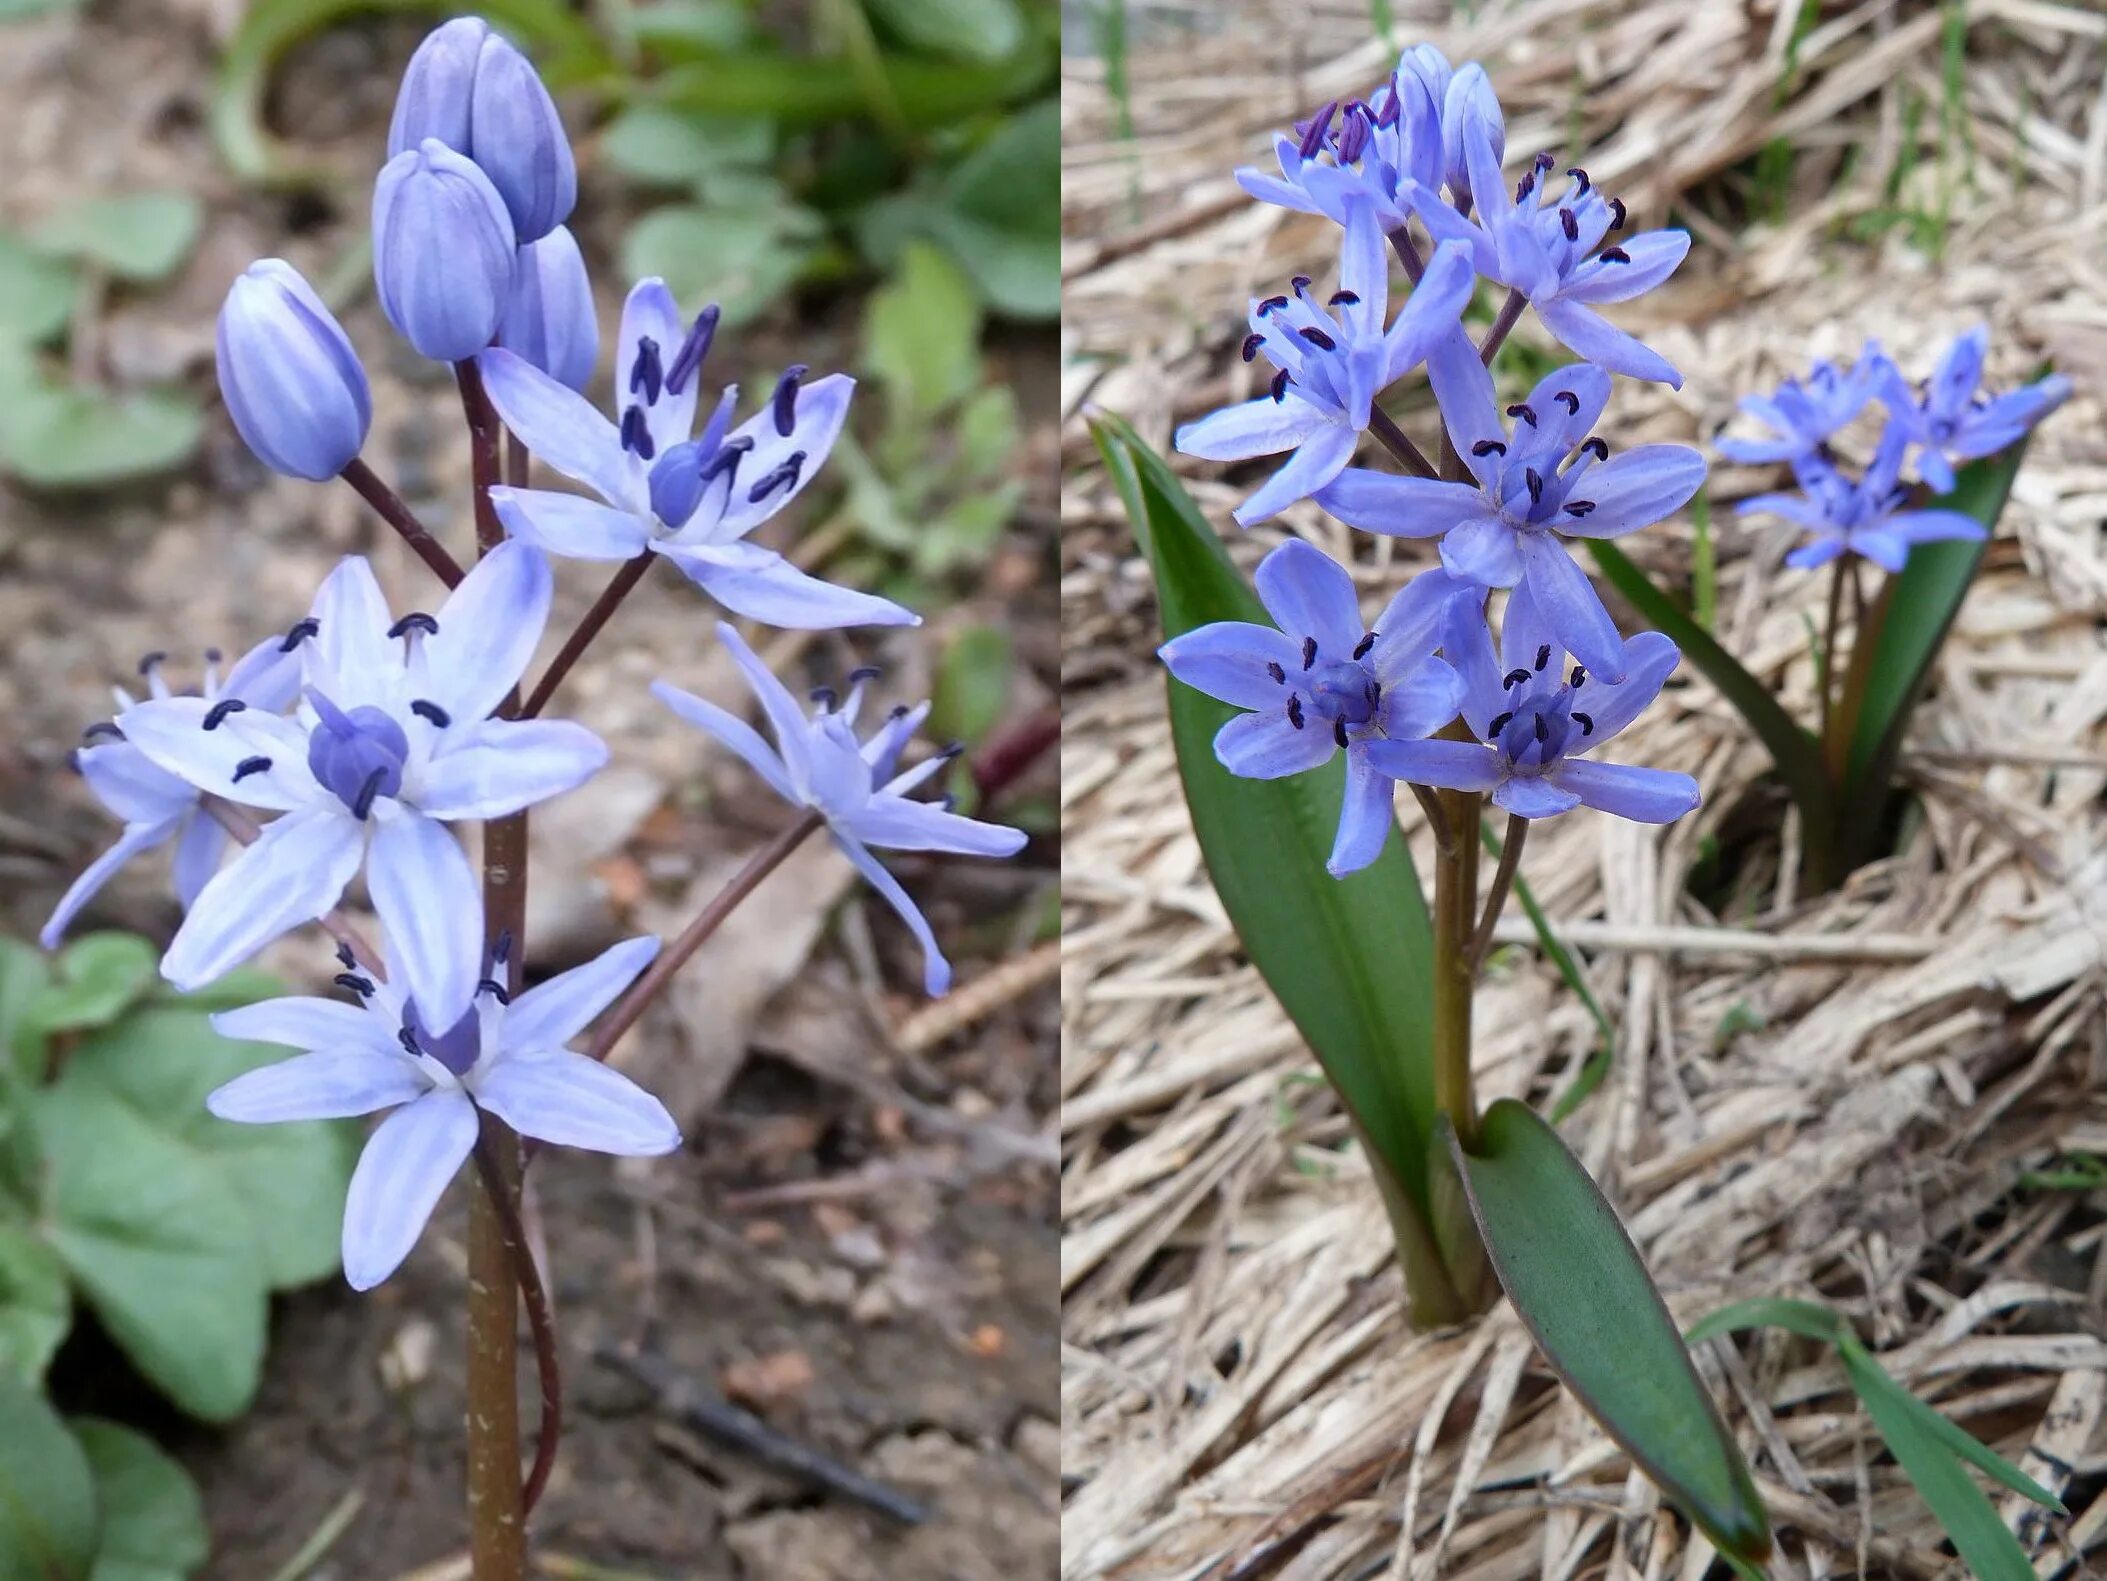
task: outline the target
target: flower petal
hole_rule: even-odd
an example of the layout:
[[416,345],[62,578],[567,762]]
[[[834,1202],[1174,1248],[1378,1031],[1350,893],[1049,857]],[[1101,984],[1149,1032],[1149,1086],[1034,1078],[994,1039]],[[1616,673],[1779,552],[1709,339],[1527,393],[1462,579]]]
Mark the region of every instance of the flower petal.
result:
[[608,760],[608,747],[591,731],[570,721],[490,719],[440,733],[438,752],[422,770],[415,805],[431,818],[451,820],[499,818],[571,791],[592,777]]
[[1448,608],[1457,599],[1474,599],[1481,608],[1485,597],[1474,585],[1460,580],[1439,567],[1420,572],[1400,590],[1378,616],[1372,628],[1377,638],[1365,661],[1372,673],[1388,687],[1408,674],[1443,644],[1448,627]]
[[1560,789],[1592,807],[1616,816],[1644,823],[1667,823],[1696,809],[1702,801],[1696,781],[1687,774],[1649,768],[1596,762],[1586,759],[1569,759],[1557,766],[1548,776]]
[[1337,747],[1331,730],[1321,721],[1306,722],[1302,728],[1295,728],[1283,707],[1264,712],[1241,714],[1224,723],[1212,742],[1217,760],[1233,774],[1253,779],[1276,779],[1307,771],[1328,761]]
[[614,394],[618,410],[632,404],[642,406],[656,455],[691,438],[700,380],[690,377],[678,393],[660,384],[655,402],[645,399],[650,393],[636,367],[641,339],[648,338],[653,341],[662,371],[671,366],[688,333],[675,298],[662,278],[650,277],[639,281],[631,290],[625,302],[615,347]]
[[179,817],[196,804],[197,793],[188,783],[158,766],[128,740],[84,747],[75,754],[74,763],[97,800],[119,820],[129,823],[159,823]]
[[187,910],[218,870],[230,837],[216,820],[200,811],[190,815],[181,827],[172,866],[172,883],[179,901]]
[[830,828],[834,841],[863,876],[900,917],[920,944],[925,956],[924,973],[925,992],[934,997],[947,993],[951,980],[951,967],[939,949],[926,918],[906,892],[868,849],[852,835],[838,828]]
[[792,800],[802,803],[811,781],[810,721],[797,700],[729,623],[719,621],[716,630],[720,641],[730,654],[768,718],[793,789]]
[[1704,482],[1707,470],[1702,454],[1688,446],[1650,443],[1618,454],[1591,467],[1575,487],[1594,507],[1584,516],[1560,515],[1557,530],[1568,537],[1614,538],[1658,522],[1681,508]]
[[595,1060],[561,1049],[505,1058],[476,1082],[476,1101],[521,1134],[547,1143],[624,1156],[657,1156],[676,1150],[681,1141],[679,1129],[663,1105],[629,1078]]
[[1680,653],[1672,640],[1660,632],[1640,632],[1624,644],[1625,679],[1615,682],[1591,672],[1572,698],[1573,709],[1588,715],[1593,728],[1579,748],[1569,738],[1567,751],[1589,750],[1620,733],[1653,701],[1680,661]]
[[757,731],[736,716],[706,700],[661,680],[651,684],[651,693],[685,720],[737,754],[779,795],[796,804],[802,800],[780,756]]
[[1627,301],[1657,287],[1673,274],[1689,251],[1692,239],[1685,230],[1663,229],[1642,233],[1618,244],[1629,262],[1606,261],[1598,255],[1577,267],[1559,293],[1563,300],[1590,303]]
[[1183,453],[1210,460],[1230,461],[1280,453],[1296,448],[1327,421],[1324,412],[1298,395],[1275,401],[1268,395],[1225,408],[1176,430],[1173,447]]
[[1535,533],[1523,535],[1505,521],[1488,516],[1477,516],[1459,523],[1441,540],[1440,551],[1443,566],[1452,576],[1481,587],[1511,587],[1522,578],[1525,567],[1523,540],[1542,536]]
[[398,1268],[421,1233],[439,1199],[474,1147],[480,1124],[472,1101],[460,1090],[432,1091],[393,1113],[370,1137],[353,1175],[346,1201],[342,1238],[343,1263],[347,1282],[356,1290],[367,1290],[384,1281]]
[[1388,330],[1385,339],[1386,383],[1397,381],[1419,364],[1458,327],[1462,310],[1468,305],[1477,282],[1471,246],[1454,240],[1440,242],[1406,304]]
[[[284,811],[301,805],[320,793],[306,764],[306,735],[294,722],[256,709],[224,714],[209,731],[203,725],[215,706],[200,697],[154,699],[125,710],[116,720],[126,739],[158,767],[195,788],[243,805]],[[269,769],[235,778],[242,765],[260,756],[269,760]]]
[[580,395],[508,350],[492,347],[477,358],[485,389],[506,427],[538,458],[557,472],[592,489],[612,505],[640,508],[645,505],[643,468],[623,449],[617,427]]
[[1463,688],[1457,672],[1440,658],[1426,658],[1402,675],[1384,683],[1379,714],[1385,735],[1396,740],[1428,736],[1445,727],[1458,716]]
[[1439,536],[1464,521],[1483,517],[1486,513],[1483,492],[1474,485],[1350,467],[1312,497],[1316,504],[1349,526],[1394,537],[1419,538]]
[[1944,509],[1899,511],[1882,524],[1911,545],[1926,542],[1956,540],[1980,540],[1988,537],[1988,530],[1982,522],[1962,512]]
[[629,511],[566,493],[499,486],[490,489],[491,500],[501,522],[512,537],[535,545],[552,555],[593,561],[620,561],[633,557],[647,546],[650,535],[644,519]]
[[1560,645],[1589,670],[1613,681],[1625,674],[1622,638],[1591,582],[1560,543],[1549,533],[1523,534],[1523,554],[1530,593],[1543,612]]
[[1670,362],[1628,333],[1616,328],[1590,308],[1569,300],[1552,300],[1537,303],[1538,316],[1548,330],[1564,345],[1606,371],[1666,384],[1679,390],[1683,379]]
[[399,960],[408,991],[426,1027],[439,1031],[452,1028],[468,1009],[483,971],[484,918],[480,887],[460,844],[442,824],[406,809],[381,823],[373,838],[367,873],[368,887],[394,957]]
[[1494,383],[1469,336],[1459,328],[1446,335],[1427,353],[1427,373],[1446,429],[1456,452],[1481,486],[1490,489],[1498,484],[1504,465],[1502,454],[1510,438],[1497,409]]
[[[842,432],[857,382],[844,374],[833,374],[800,386],[794,398],[791,433],[783,436],[775,426],[772,402],[732,432],[726,443],[748,438],[754,444],[737,473],[739,481],[710,536],[719,544],[740,537],[781,511],[807,487],[818,474]],[[778,483],[756,499],[754,493],[762,481],[801,455],[787,486]]]
[[[1506,693],[1502,683],[1503,670],[1496,653],[1483,601],[1458,598],[1449,603],[1443,620],[1442,657],[1458,675],[1461,689],[1459,708],[1467,723],[1482,740],[1490,736],[1490,722],[1507,708]],[[1515,599],[1509,598],[1507,620],[1512,623]]]
[[205,1098],[207,1110],[222,1120],[243,1123],[271,1123],[348,1118],[414,1102],[430,1090],[430,1081],[416,1064],[402,1054],[362,1049],[311,1052],[250,1071],[217,1088]]
[[553,578],[546,556],[535,545],[512,538],[483,557],[448,595],[437,615],[439,631],[424,640],[433,697],[459,725],[482,720],[494,710],[521,677],[543,632],[553,595]]
[[1555,816],[1581,803],[1577,793],[1560,789],[1545,778],[1533,775],[1517,775],[1506,779],[1492,791],[1493,804],[1515,816],[1533,820]]
[[1379,773],[1400,782],[1433,788],[1485,792],[1499,784],[1503,770],[1497,751],[1480,743],[1439,739],[1370,741],[1364,749],[1369,762]]
[[653,546],[729,611],[784,629],[814,630],[869,625],[920,625],[921,617],[888,599],[828,583],[799,570],[781,555],[752,544],[728,543],[697,547],[662,541]]
[[1024,831],[959,815],[936,805],[901,796],[875,796],[855,814],[849,828],[857,838],[872,846],[891,849],[935,851],[990,857],[1009,857],[1024,847],[1028,838]]
[[1157,654],[1179,681],[1219,700],[1246,708],[1267,708],[1283,701],[1282,684],[1267,666],[1278,666],[1282,675],[1300,666],[1299,644],[1279,630],[1251,622],[1225,621],[1197,628],[1165,642]]
[[1275,474],[1232,513],[1239,526],[1249,527],[1272,516],[1323,488],[1346,467],[1359,441],[1358,431],[1328,421],[1314,431]]
[[163,977],[188,992],[215,980],[294,927],[319,918],[335,906],[358,869],[364,845],[363,829],[339,803],[319,803],[268,824],[254,842],[207,884],[190,909],[161,962]]
[[343,1001],[310,996],[288,996],[261,1001],[210,1015],[211,1024],[222,1036],[237,1040],[275,1044],[307,1051],[374,1046],[378,1023],[368,1009]]
[[166,842],[175,835],[179,820],[171,819],[160,823],[127,825],[115,843],[90,863],[68,888],[39,934],[39,945],[47,951],[55,949],[77,915],[129,860]]
[[1270,552],[1257,567],[1254,580],[1259,599],[1295,649],[1295,667],[1299,670],[1302,639],[1314,636],[1321,651],[1331,658],[1344,658],[1356,648],[1365,632],[1353,579],[1347,570],[1309,542],[1292,537]]
[[660,953],[660,940],[645,934],[614,945],[594,958],[524,992],[507,1007],[502,1022],[504,1045],[507,1049],[555,1049],[564,1047],[598,1017]]
[[313,677],[330,699],[344,709],[389,702],[402,667],[397,646],[386,637],[395,618],[365,556],[346,556],[336,565],[319,588],[309,612],[320,625],[312,640],[325,673]]
[[1394,824],[1394,781],[1377,771],[1368,761],[1363,747],[1349,749],[1340,820],[1333,848],[1327,860],[1327,870],[1335,879],[1366,868],[1379,857]]

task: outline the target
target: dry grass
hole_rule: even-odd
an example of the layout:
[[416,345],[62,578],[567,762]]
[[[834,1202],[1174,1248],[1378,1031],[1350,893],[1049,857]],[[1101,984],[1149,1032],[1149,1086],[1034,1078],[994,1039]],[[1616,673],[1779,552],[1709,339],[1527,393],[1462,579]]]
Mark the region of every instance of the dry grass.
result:
[[[1689,674],[1631,734],[1628,760],[1690,770],[1707,791],[1701,815],[1661,831],[1576,813],[1538,831],[1525,870],[1619,1027],[1614,1074],[1565,1129],[1619,1206],[1679,1318],[1748,1294],[1815,1295],[1847,1310],[1899,1378],[2067,1496],[2074,1518],[2052,1524],[1999,1496],[2044,1576],[2077,1572],[2107,1535],[2107,1228],[2098,1194],[2028,1188],[2023,1172],[2107,1144],[2101,978],[2107,955],[2107,759],[2107,541],[2107,14],[2027,0],[1974,0],[1955,95],[1947,94],[1940,7],[1889,0],[1825,9],[1786,71],[1792,19],[1759,0],[1488,0],[1475,24],[1398,5],[1399,32],[1488,62],[1508,107],[1515,159],[1560,142],[1650,224],[1672,203],[1702,243],[1676,282],[1621,315],[1689,374],[1681,393],[1622,381],[1604,430],[1616,441],[1710,439],[1742,393],[1875,334],[1913,372],[1972,321],[1993,326],[1993,379],[2010,384],[2052,354],[2079,394],[2041,433],[1904,757],[1925,812],[1901,851],[1822,901],[1791,892],[1760,747],[1704,681]],[[1076,417],[1086,400],[1123,412],[1160,443],[1174,420],[1251,392],[1234,350],[1246,296],[1326,257],[1326,227],[1242,201],[1227,172],[1264,155],[1268,129],[1387,70],[1364,8],[1277,5],[1220,20],[1135,11],[1131,99],[1138,141],[1121,142],[1098,64],[1078,57],[1068,79],[1065,880],[1066,1578],[1701,1576],[1709,1555],[1549,1378],[1509,1314],[1439,1336],[1407,1333],[1381,1212],[1336,1106],[1222,917],[1173,786],[1150,586]],[[1958,1568],[1828,1359],[1768,1337],[1702,1357],[1772,1502],[1784,1575],[1938,1575]],[[1819,583],[1781,568],[1782,534],[1736,526],[1726,505],[1764,480],[1724,466],[1713,475],[1721,639],[1806,711]],[[1526,945],[1500,962],[1479,1001],[1482,1090],[1546,1099],[1590,1051],[1592,1023],[1549,965]],[[1420,564],[1416,547],[1354,536],[1306,506],[1284,524],[1358,560],[1371,605]],[[1685,877],[1715,839],[1748,857],[1737,904],[1713,916],[1686,894]],[[1693,535],[1685,519],[1631,545],[1665,575],[1686,574]],[[1250,483],[1191,466],[1195,494],[1218,522]],[[1795,154],[1788,185],[1756,193],[1749,162],[1776,139]],[[1239,541],[1247,565],[1279,538],[1279,523]]]

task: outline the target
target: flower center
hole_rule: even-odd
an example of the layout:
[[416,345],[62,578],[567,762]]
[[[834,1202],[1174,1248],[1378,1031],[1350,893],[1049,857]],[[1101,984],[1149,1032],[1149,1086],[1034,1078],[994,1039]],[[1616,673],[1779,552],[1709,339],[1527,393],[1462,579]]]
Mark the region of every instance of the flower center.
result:
[[307,695],[320,718],[308,741],[308,767],[318,782],[335,796],[359,819],[368,817],[375,799],[399,795],[410,748],[404,729],[388,714],[377,707],[361,706],[346,713],[311,687]]
[[1373,720],[1380,697],[1380,687],[1361,663],[1346,661],[1326,661],[1304,673],[1302,683],[1313,709],[1321,717],[1355,728]]
[[480,1050],[480,1026],[477,1008],[473,1005],[443,1034],[433,1035],[425,1025],[414,1001],[405,1001],[402,1040],[406,1049],[433,1057],[457,1078],[464,1078],[476,1063]]

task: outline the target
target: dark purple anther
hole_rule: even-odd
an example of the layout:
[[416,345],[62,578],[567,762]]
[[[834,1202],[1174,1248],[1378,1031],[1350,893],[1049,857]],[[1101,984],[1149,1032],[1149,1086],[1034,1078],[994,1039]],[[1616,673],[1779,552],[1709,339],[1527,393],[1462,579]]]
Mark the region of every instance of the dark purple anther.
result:
[[1567,513],[1577,518],[1585,517],[1595,508],[1594,501],[1583,500],[1569,500],[1564,507]]
[[1534,668],[1536,672],[1541,672],[1548,666],[1551,649],[1549,644],[1544,644],[1539,647],[1535,660]]
[[501,1006],[510,1006],[511,997],[507,989],[493,978],[486,977],[477,984],[477,992],[490,994]]
[[273,761],[267,756],[258,755],[245,758],[237,764],[232,777],[233,783],[239,784],[243,779],[252,775],[269,772]]
[[1275,374],[1270,385],[1270,396],[1276,404],[1283,401],[1290,381],[1288,370],[1280,369]]
[[1617,198],[1611,198],[1608,203],[1612,213],[1612,222],[1609,229],[1615,231],[1623,229],[1627,222],[1627,209],[1622,200]]
[[720,316],[720,308],[715,304],[709,304],[698,315],[665,374],[665,388],[678,396],[689,380],[697,374],[709,351]]
[[1298,329],[1298,334],[1309,343],[1327,351],[1336,350],[1336,342],[1333,337],[1321,329],[1314,326],[1305,326]]
[[1328,300],[1327,306],[1353,306],[1359,304],[1360,298],[1357,293],[1346,289],[1341,289],[1334,292]]
[[1370,631],[1364,635],[1353,651],[1353,658],[1358,661],[1366,657],[1369,652],[1377,641],[1377,633]]
[[1509,690],[1528,681],[1532,672],[1524,668],[1517,668],[1508,672],[1503,678],[1503,688]]
[[1241,360],[1247,364],[1253,362],[1264,343],[1265,338],[1263,334],[1254,332],[1246,336],[1241,346]]
[[1302,646],[1302,667],[1306,672],[1314,665],[1318,650],[1318,645],[1315,637],[1305,637]]
[[1540,503],[1542,495],[1543,483],[1541,475],[1533,468],[1525,468],[1525,480],[1532,504]]
[[319,719],[309,738],[308,766],[317,781],[346,805],[360,819],[366,818],[376,798],[399,795],[409,751],[408,739],[400,724],[384,710],[368,705],[345,712],[312,687],[306,694]]
[[1488,739],[1497,739],[1513,717],[1512,712],[1506,712],[1496,716],[1490,723],[1488,729]]
[[863,665],[851,670],[846,678],[851,686],[877,681],[882,675],[881,669],[874,665]]
[[1336,152],[1340,164],[1351,164],[1359,160],[1368,143],[1369,129],[1366,106],[1357,103],[1350,106],[1342,122],[1341,132]]
[[246,710],[247,704],[237,698],[225,698],[213,704],[208,710],[202,722],[202,728],[209,732],[217,729],[229,715]]
[[836,706],[838,699],[837,693],[831,687],[821,686],[812,689],[809,693],[809,699],[823,711],[831,712]]
[[1305,159],[1314,157],[1324,145],[1329,132],[1330,124],[1337,108],[1337,100],[1326,103],[1304,127],[1300,145],[1300,153]]
[[1533,173],[1539,175],[1550,172],[1555,166],[1555,157],[1547,151],[1541,151],[1534,157],[1533,166]]
[[1346,721],[1342,718],[1335,718],[1333,724],[1333,734],[1336,745],[1343,749],[1349,746]]
[[1580,405],[1580,400],[1576,393],[1568,390],[1561,390],[1554,393],[1554,399],[1565,405],[1570,415],[1577,415]]
[[445,1033],[435,1036],[426,1026],[413,999],[405,1002],[402,1041],[407,1050],[432,1056],[456,1077],[463,1077],[474,1067],[480,1050],[479,1012],[472,1006]]
[[1292,277],[1290,281],[1291,288],[1295,294],[1299,296],[1305,293],[1312,283],[1312,277],[1298,274]]
[[1583,664],[1575,663],[1567,685],[1576,690],[1584,684],[1586,679],[1586,672]]
[[157,666],[165,662],[168,656],[164,651],[156,650],[143,655],[137,664],[137,673],[142,677],[148,677]]
[[84,744],[92,743],[103,736],[116,741],[122,741],[126,739],[120,727],[111,721],[100,721],[87,727],[82,734],[82,740]]
[[305,640],[316,636],[320,629],[320,622],[316,617],[308,616],[302,618],[289,628],[280,646],[280,652],[292,652]]
[[1285,684],[1286,674],[1283,666],[1276,661],[1268,661],[1266,667],[1268,674],[1276,684]]
[[390,627],[386,634],[390,640],[401,640],[413,631],[417,631],[429,636],[437,636],[439,629],[436,618],[426,612],[414,611],[403,616]]
[[1590,436],[1580,447],[1581,451],[1593,453],[1598,461],[1608,460],[1609,448],[1606,442],[1597,436]]
[[730,474],[735,476],[739,463],[754,447],[754,441],[749,436],[740,436],[725,442],[711,458],[700,469],[699,480],[706,485],[721,475]]
[[1598,256],[1603,261],[1628,264],[1631,260],[1627,252],[1620,247],[1612,247],[1602,251]]
[[1265,299],[1260,302],[1256,310],[1257,317],[1265,317],[1270,313],[1286,307],[1289,303],[1289,297],[1282,295],[1276,295]]
[[1558,210],[1562,230],[1568,241],[1577,241],[1579,232],[1577,217],[1571,208],[1562,207]]
[[758,504],[779,490],[790,491],[796,488],[807,456],[805,451],[794,451],[782,462],[761,477],[748,492],[749,504]]
[[1298,730],[1304,728],[1304,716],[1300,698],[1298,694],[1291,693],[1286,704],[1286,712],[1292,727]]
[[652,460],[655,454],[655,446],[649,430],[644,410],[640,405],[631,404],[624,411],[620,431],[620,441],[624,450],[633,452],[646,461]]
[[450,714],[438,704],[426,699],[414,699],[409,705],[410,711],[417,716],[425,719],[435,727],[443,730],[449,727],[451,722]]
[[1472,455],[1481,458],[1487,455],[1504,455],[1507,447],[1503,442],[1491,439],[1476,441],[1472,446]]
[[1511,419],[1520,419],[1527,422],[1532,427],[1537,426],[1537,418],[1533,409],[1528,403],[1518,402],[1506,406],[1505,413]]
[[640,336],[628,383],[628,393],[634,395],[642,391],[645,406],[655,405],[664,383],[664,377],[660,348],[655,339],[649,336]]
[[1584,736],[1592,736],[1593,722],[1591,716],[1584,712],[1574,711],[1570,716],[1573,722],[1579,725]]
[[1381,108],[1376,115],[1375,124],[1378,129],[1387,129],[1397,123],[1401,115],[1401,104],[1396,75],[1393,71],[1388,86],[1388,91]]
[[775,429],[779,436],[787,438],[791,435],[795,423],[796,401],[800,382],[808,370],[807,365],[795,364],[786,368],[774,392],[772,400],[772,416]]
[[1591,185],[1591,181],[1585,170],[1579,167],[1570,167],[1566,173],[1575,183],[1583,194],[1587,192]]
[[362,997],[369,995],[374,991],[374,984],[370,979],[348,969],[347,962],[347,970],[336,975],[333,980],[334,984]]

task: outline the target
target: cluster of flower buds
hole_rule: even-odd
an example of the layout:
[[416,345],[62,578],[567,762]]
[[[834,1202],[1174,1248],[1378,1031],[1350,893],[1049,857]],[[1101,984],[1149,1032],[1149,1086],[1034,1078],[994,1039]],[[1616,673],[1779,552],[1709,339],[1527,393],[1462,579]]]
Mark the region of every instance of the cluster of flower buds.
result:
[[[1173,639],[1161,654],[1178,679],[1247,711],[1219,733],[1216,755],[1234,773],[1261,778],[1301,772],[1347,751],[1347,791],[1331,872],[1342,875],[1374,862],[1388,834],[1395,783],[1481,793],[1518,818],[1544,818],[1583,804],[1641,821],[1669,821],[1699,805],[1689,775],[1593,762],[1587,755],[1636,717],[1679,662],[1675,645],[1656,633],[1624,639],[1569,547],[1569,540],[1617,538],[1672,516],[1704,482],[1704,458],[1691,447],[1656,443],[1615,454],[1597,432],[1616,374],[1680,385],[1670,362],[1595,311],[1660,285],[1688,253],[1688,234],[1670,229],[1627,235],[1629,212],[1575,167],[1554,196],[1551,155],[1537,155],[1511,192],[1502,173],[1506,122],[1485,71],[1418,45],[1368,100],[1328,106],[1276,142],[1280,174],[1243,169],[1237,179],[1256,199],[1333,219],[1343,232],[1337,290],[1322,296],[1308,275],[1251,306],[1245,361],[1264,356],[1276,370],[1265,394],[1180,429],[1178,449],[1220,461],[1293,452],[1235,515],[1247,527],[1307,498],[1353,528],[1437,542],[1441,565],[1412,581],[1370,628],[1363,625],[1350,575],[1311,546],[1290,540],[1260,565],[1258,591],[1278,627],[1222,622]],[[1554,368],[1523,399],[1501,404],[1488,363],[1527,310],[1582,361]],[[1382,409],[1383,392],[1422,365],[1439,407],[1450,465],[1438,469]],[[1474,342],[1462,321],[1482,279],[1506,293],[1484,342]],[[1404,471],[1353,466],[1363,434],[1380,442]],[[1390,319],[1392,257],[1412,285],[1402,309]],[[1493,589],[1512,589],[1496,641],[1486,607]]]
[[[2070,395],[2070,381],[2059,373],[1993,398],[1980,389],[1989,333],[1980,325],[1957,338],[1941,357],[1934,374],[1914,390],[1876,342],[1869,342],[1848,372],[1827,361],[1816,362],[1804,379],[1787,379],[1773,395],[1743,397],[1740,408],[1770,432],[1757,438],[1721,437],[1716,446],[1726,459],[1747,464],[1788,463],[1798,486],[1796,492],[1763,494],[1740,503],[1741,514],[1775,514],[1807,530],[1811,537],[1787,555],[1787,564],[1809,570],[1849,554],[1899,573],[1916,543],[1984,537],[1987,528],[1965,512],[1927,505],[1932,492],[1947,493],[1956,485],[1955,463],[1989,456],[2010,446]],[[1885,422],[1870,463],[1855,477],[1844,470],[1830,442],[1876,400],[1884,410]],[[1911,465],[1918,479],[1914,488],[1902,480]]]

